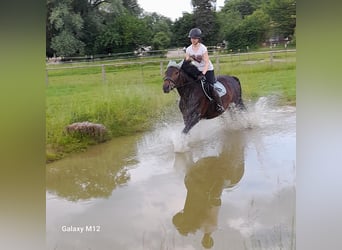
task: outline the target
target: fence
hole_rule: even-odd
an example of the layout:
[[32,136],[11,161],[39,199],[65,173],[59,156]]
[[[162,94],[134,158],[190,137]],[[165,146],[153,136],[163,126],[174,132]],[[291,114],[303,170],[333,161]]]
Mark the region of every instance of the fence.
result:
[[[295,60],[295,57],[291,55],[296,53],[295,49],[291,50],[278,50],[257,52],[237,53],[220,53],[216,51],[210,52],[210,56],[211,60],[214,64],[215,68],[215,73],[219,75],[221,62],[227,62],[239,64],[242,63],[246,64],[263,63],[268,63],[272,65],[277,62],[281,62]],[[164,74],[165,68],[169,60],[180,60],[184,59],[184,52],[182,53],[178,51],[177,53],[173,53],[169,54],[164,58],[154,58],[150,59],[143,58],[137,59],[141,61],[129,61],[121,59],[113,61],[109,61],[106,63],[92,62],[82,63],[78,63],[73,66],[64,66],[64,64],[59,64],[52,67],[46,67],[46,85],[50,84],[49,83],[49,71],[58,70],[63,70],[85,68],[91,68],[100,67],[101,71],[102,81],[106,83],[106,67],[130,66],[135,65],[139,65],[142,67],[147,64],[154,64],[159,65],[160,73],[161,77]],[[282,57],[281,59],[277,59],[276,56]]]

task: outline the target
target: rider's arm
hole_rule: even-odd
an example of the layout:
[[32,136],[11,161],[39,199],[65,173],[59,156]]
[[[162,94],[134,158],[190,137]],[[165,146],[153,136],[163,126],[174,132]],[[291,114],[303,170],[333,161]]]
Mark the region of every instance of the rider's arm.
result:
[[185,61],[186,61],[190,60],[190,56],[187,52],[185,55]]
[[203,55],[203,59],[205,63],[205,65],[202,72],[203,74],[204,75],[205,75],[208,69],[209,65],[209,58],[207,50]]

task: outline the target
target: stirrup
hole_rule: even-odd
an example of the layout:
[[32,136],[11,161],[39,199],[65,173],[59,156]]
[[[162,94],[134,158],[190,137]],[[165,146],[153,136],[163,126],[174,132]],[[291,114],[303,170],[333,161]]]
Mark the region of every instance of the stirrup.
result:
[[216,109],[217,111],[223,113],[225,110],[223,106],[219,104],[217,104]]

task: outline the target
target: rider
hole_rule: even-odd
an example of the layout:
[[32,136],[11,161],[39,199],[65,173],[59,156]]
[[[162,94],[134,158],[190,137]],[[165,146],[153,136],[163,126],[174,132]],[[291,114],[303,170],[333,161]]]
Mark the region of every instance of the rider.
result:
[[200,42],[202,33],[199,28],[194,28],[190,30],[188,37],[191,39],[191,45],[186,48],[186,53],[185,60],[192,60],[196,67],[202,72],[201,79],[205,81],[210,84],[212,90],[213,96],[217,104],[217,111],[224,112],[224,108],[222,104],[222,101],[218,93],[213,86],[216,80],[215,81],[214,67],[212,63],[209,58],[208,52],[206,46]]

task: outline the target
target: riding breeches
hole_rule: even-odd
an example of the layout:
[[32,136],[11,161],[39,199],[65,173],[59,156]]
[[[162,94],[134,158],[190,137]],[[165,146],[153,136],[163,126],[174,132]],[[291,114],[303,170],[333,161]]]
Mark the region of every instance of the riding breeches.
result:
[[207,71],[205,75],[206,79],[206,82],[210,84],[211,85],[212,85],[216,82],[214,70],[209,70],[211,71]]

